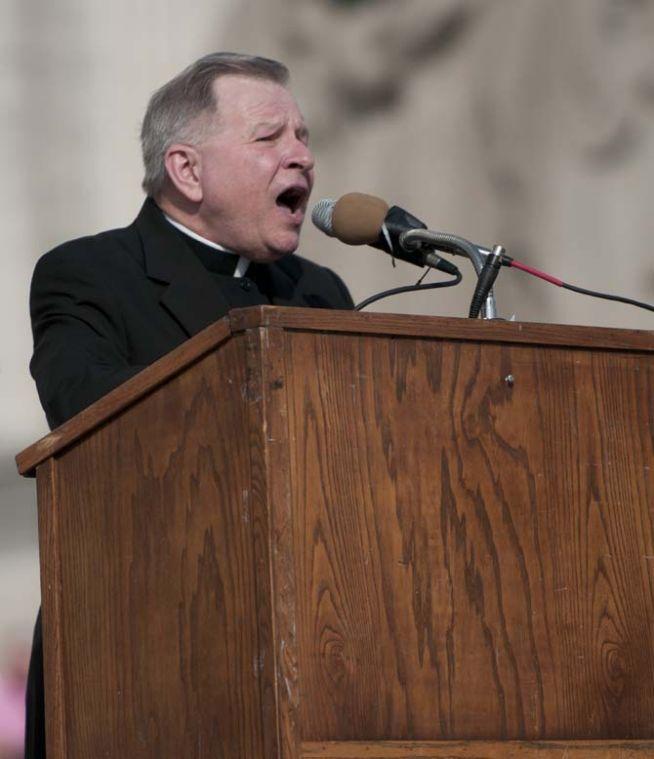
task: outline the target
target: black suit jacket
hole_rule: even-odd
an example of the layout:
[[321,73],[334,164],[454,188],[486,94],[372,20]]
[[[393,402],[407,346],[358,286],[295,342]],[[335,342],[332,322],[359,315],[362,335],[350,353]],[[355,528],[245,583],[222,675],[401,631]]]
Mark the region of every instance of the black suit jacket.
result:
[[293,254],[273,264],[251,264],[244,280],[209,273],[180,232],[168,223],[154,201],[147,199],[133,225],[63,244],[41,258],[34,271],[30,301],[35,349],[30,367],[51,428],[57,426],[146,366],[227,313],[232,307],[270,303],[287,306],[352,308],[352,300],[344,284],[333,272]]
[[[251,264],[244,280],[209,272],[193,249],[193,244],[167,221],[152,199],[147,199],[133,225],[63,244],[40,258],[33,277],[30,303],[35,348],[30,366],[50,427],[60,424],[193,335],[226,314],[230,308],[265,303],[289,306],[351,308],[353,303],[345,285],[332,271],[294,255],[271,264]],[[45,757],[41,634],[40,615],[36,626],[28,686],[26,757]]]

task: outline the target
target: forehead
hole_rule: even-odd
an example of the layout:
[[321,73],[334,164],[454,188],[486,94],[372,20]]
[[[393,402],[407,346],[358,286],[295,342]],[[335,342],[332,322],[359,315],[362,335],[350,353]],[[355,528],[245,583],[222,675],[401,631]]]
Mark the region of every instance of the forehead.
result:
[[303,123],[303,118],[295,99],[287,88],[277,82],[237,75],[229,75],[218,78],[214,83],[214,92],[217,98],[219,119],[223,125],[237,125],[252,126],[259,122],[292,120]]

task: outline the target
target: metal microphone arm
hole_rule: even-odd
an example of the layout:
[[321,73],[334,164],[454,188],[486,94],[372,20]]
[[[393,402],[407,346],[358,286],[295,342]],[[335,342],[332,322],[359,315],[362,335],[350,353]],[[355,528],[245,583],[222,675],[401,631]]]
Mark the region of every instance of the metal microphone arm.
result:
[[[466,257],[470,260],[478,277],[482,272],[486,256],[491,252],[480,248],[464,238],[452,234],[436,232],[428,229],[412,229],[404,232],[400,235],[399,241],[401,246],[411,251],[423,246],[432,247],[445,252]],[[482,310],[484,319],[497,319],[497,308],[494,293],[491,288],[486,298]]]

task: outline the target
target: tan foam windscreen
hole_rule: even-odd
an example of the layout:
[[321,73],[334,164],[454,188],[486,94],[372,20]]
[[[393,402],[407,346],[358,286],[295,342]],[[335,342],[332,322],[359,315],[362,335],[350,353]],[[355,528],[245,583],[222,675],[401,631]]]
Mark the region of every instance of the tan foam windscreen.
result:
[[376,241],[389,208],[387,203],[380,198],[368,194],[352,192],[344,195],[335,203],[332,218],[332,229],[335,237],[347,244],[356,245],[368,244]]

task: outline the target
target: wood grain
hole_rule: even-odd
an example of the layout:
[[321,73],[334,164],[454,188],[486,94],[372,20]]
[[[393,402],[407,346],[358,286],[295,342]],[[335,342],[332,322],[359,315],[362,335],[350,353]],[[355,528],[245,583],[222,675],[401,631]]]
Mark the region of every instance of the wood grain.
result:
[[[258,585],[257,603],[260,617],[259,632],[260,660],[266,665],[262,681],[265,689],[263,722],[266,733],[266,759],[297,756],[300,733],[298,722],[299,690],[296,643],[296,591],[293,560],[294,554],[289,469],[288,426],[284,365],[284,336],[282,330],[257,328],[247,332],[249,378],[248,389],[248,408],[250,423],[253,522],[255,526]],[[269,732],[273,724],[276,728],[274,736]]]
[[470,742],[408,743],[390,742],[368,743],[346,742],[322,743],[305,743],[302,747],[301,759],[487,759],[643,759],[654,756],[654,742],[621,741],[529,742],[505,742],[471,741]]
[[68,757],[68,744],[65,723],[67,694],[63,670],[65,643],[65,626],[62,614],[61,596],[63,556],[60,551],[61,540],[59,524],[59,506],[57,492],[57,465],[53,458],[39,465],[37,488],[41,580],[42,614],[42,634],[44,654],[45,717],[48,728],[46,735],[48,756]]
[[216,348],[230,336],[229,320],[225,318],[207,328],[190,340],[185,342],[53,431],[18,454],[16,460],[19,473],[24,476],[34,476],[36,467],[49,457],[59,453],[95,428],[109,420],[170,379],[173,374],[184,370]]
[[650,334],[512,325],[263,308],[238,314],[198,336],[154,372],[133,379],[105,405],[87,411],[23,461],[48,460],[38,468],[47,676],[54,689],[48,705],[53,759],[85,757],[291,759],[314,757],[578,757],[647,756],[654,729],[654,342]]
[[323,332],[345,332],[364,335],[402,335],[407,337],[440,338],[471,341],[483,341],[540,345],[541,344],[598,349],[654,352],[654,331],[634,330],[523,322],[489,321],[460,318],[358,312],[323,309],[308,309],[267,306],[258,306],[245,309],[234,309],[229,315],[232,331],[238,331],[265,326]]
[[459,318],[421,317],[394,314],[360,313],[319,309],[306,309],[260,306],[244,309],[234,309],[228,316],[207,328],[91,406],[16,456],[19,474],[33,477],[36,466],[49,456],[57,453],[94,428],[153,390],[174,371],[181,371],[217,347],[234,332],[271,326],[287,329],[297,329],[330,332],[347,332],[371,335],[383,334],[479,341],[483,340],[524,343],[654,352],[654,332],[641,330],[622,330],[559,325],[479,321]]
[[654,649],[647,642],[654,640],[654,412],[654,363],[648,354],[464,342],[288,332],[287,339],[292,472],[298,593],[298,635],[303,740],[647,738],[654,732]]
[[249,497],[250,467],[249,433],[244,398],[247,388],[244,339],[240,338],[192,367],[64,453],[58,461],[57,515],[61,556],[61,622],[64,632],[63,671],[67,752],[53,757],[184,757],[229,759],[263,757],[262,716],[255,576]]

